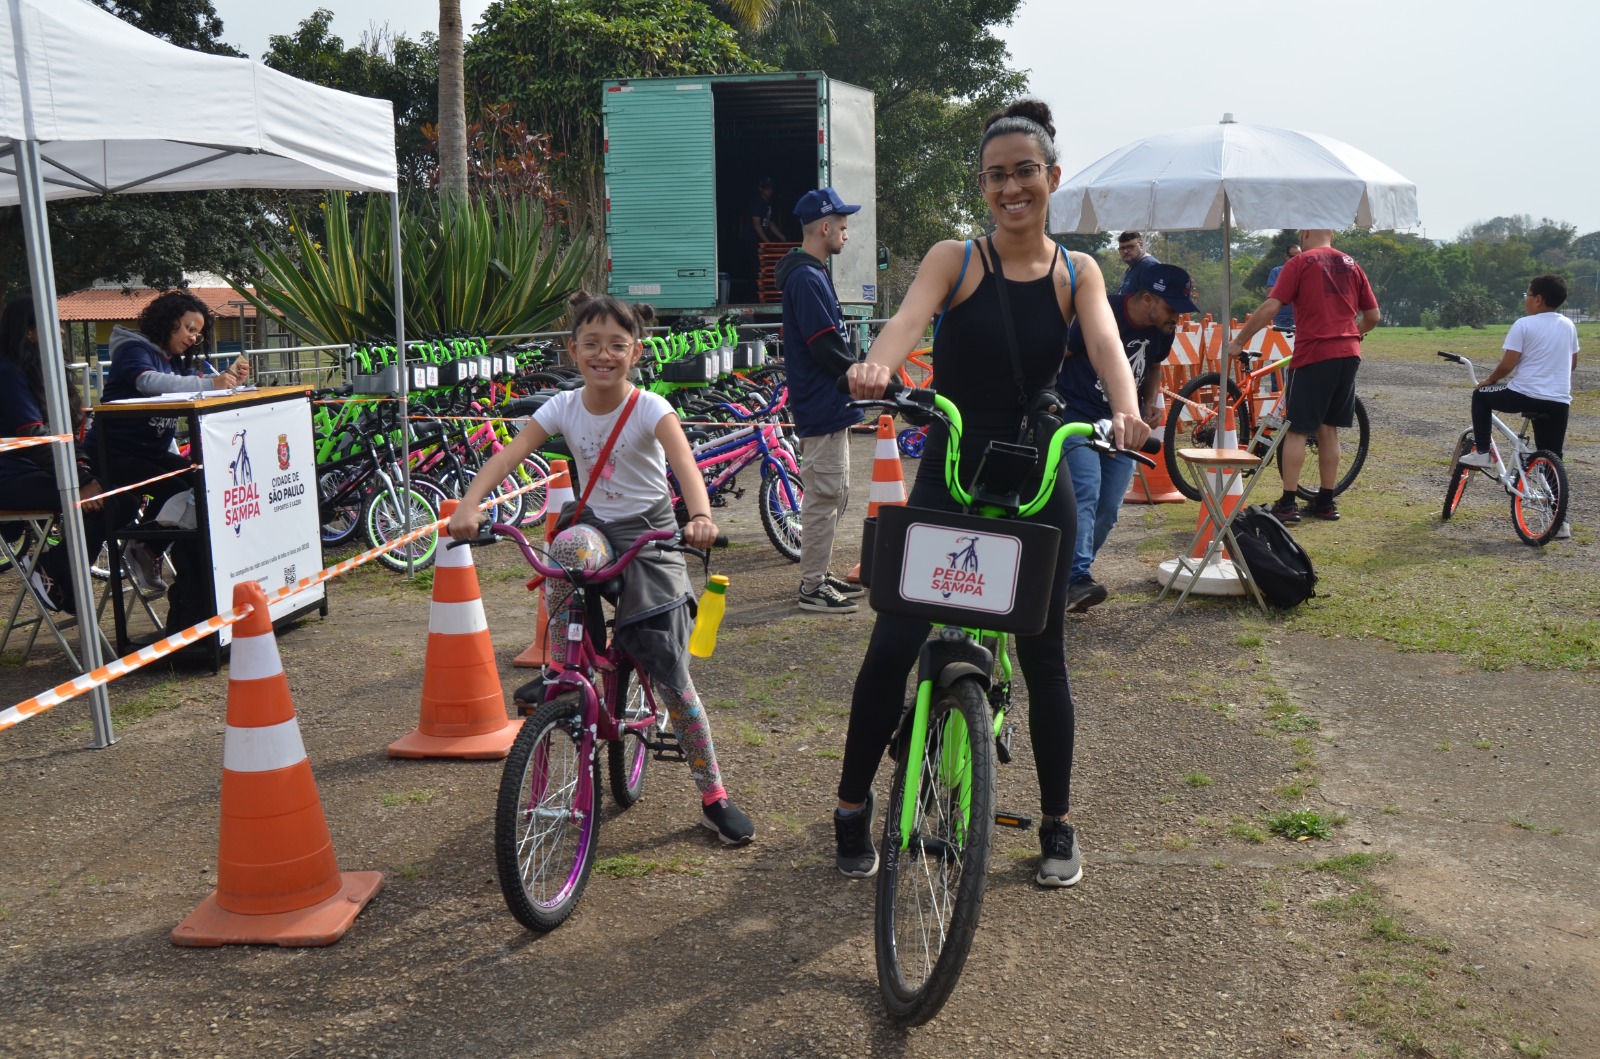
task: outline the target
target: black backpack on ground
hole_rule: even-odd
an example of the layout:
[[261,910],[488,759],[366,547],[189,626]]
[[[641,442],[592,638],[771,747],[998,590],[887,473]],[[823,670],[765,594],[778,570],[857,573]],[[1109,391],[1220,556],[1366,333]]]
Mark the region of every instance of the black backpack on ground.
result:
[[1267,603],[1279,609],[1289,609],[1314,596],[1317,577],[1309,556],[1281,522],[1263,505],[1252,505],[1239,512],[1232,523],[1232,529],[1249,570]]

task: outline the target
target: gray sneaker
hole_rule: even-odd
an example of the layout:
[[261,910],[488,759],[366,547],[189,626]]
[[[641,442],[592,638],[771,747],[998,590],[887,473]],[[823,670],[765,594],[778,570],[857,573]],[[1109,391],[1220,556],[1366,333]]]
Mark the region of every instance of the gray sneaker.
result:
[[1558,528],[1553,539],[1570,539],[1572,536],[1570,521],[1564,520]]
[[835,613],[850,613],[858,610],[858,604],[853,600],[847,599],[836,590],[826,580],[808,591],[802,586],[798,594],[798,604],[800,608],[815,611]]
[[848,878],[871,878],[878,872],[879,858],[871,837],[871,833],[875,809],[875,793],[869,789],[865,802],[858,812],[843,815],[836,809],[834,813],[837,852],[836,863],[839,871]]
[[126,568],[141,594],[145,596],[160,596],[170,588],[163,577],[164,569],[164,558],[162,553],[152,549],[142,541],[135,540],[127,543],[124,549],[123,557]]
[[866,587],[858,583],[854,583],[838,577],[829,572],[825,574],[824,582],[831,587],[842,597],[846,599],[852,599],[862,596],[866,591]]
[[1035,882],[1042,886],[1056,888],[1064,888],[1076,885],[1082,877],[1082,864],[1074,827],[1068,822],[1047,818],[1040,825],[1040,840],[1042,856]]

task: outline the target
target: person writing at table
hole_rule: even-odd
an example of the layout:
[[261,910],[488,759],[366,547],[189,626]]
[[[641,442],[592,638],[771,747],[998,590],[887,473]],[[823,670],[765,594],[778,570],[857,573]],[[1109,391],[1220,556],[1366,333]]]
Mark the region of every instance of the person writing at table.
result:
[[[241,356],[225,372],[203,376],[196,365],[209,348],[213,320],[205,302],[185,291],[169,291],[157,297],[141,313],[135,329],[115,326],[110,339],[111,363],[102,398],[106,402],[168,394],[184,394],[234,388],[248,381],[250,372],[247,360]],[[191,466],[175,449],[177,419],[160,415],[142,417],[108,415],[93,430],[104,430],[110,483],[114,486],[130,485]],[[169,586],[164,580],[161,550],[133,540],[123,552],[133,579],[143,593],[158,595],[170,589],[168,627],[177,629],[213,614],[208,572],[201,567],[199,550],[188,541],[172,552],[179,582]],[[150,512],[158,511],[166,501],[192,487],[191,476],[177,476],[150,483],[143,492],[151,498]]]

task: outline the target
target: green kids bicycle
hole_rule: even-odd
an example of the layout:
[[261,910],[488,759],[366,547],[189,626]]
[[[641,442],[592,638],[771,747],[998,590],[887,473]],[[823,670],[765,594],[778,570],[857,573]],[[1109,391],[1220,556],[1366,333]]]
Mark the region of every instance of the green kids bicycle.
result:
[[[989,442],[969,492],[959,474],[962,415],[951,401],[928,390],[909,390],[892,382],[884,398],[850,404],[892,410],[914,425],[938,420],[949,430],[944,479],[961,512],[886,506],[863,530],[861,582],[869,586],[874,611],[933,621],[935,627],[920,652],[916,696],[889,745],[896,767],[884,827],[875,903],[875,947],[879,985],[891,1018],[905,1025],[922,1024],[937,1015],[961,976],[982,906],[994,826],[1031,829],[1032,818],[995,809],[996,764],[1010,761],[1012,665],[1007,650],[1008,634],[1035,635],[1045,627],[1061,528],[1022,520],[1044,508],[1057,482],[1063,443],[1070,436],[1088,437],[1093,448],[1115,454],[1108,423],[1063,423],[1053,416],[1032,434],[1036,444]],[[1129,452],[1134,459],[1153,467],[1154,460]],[[1038,482],[1031,500],[1022,496]]]

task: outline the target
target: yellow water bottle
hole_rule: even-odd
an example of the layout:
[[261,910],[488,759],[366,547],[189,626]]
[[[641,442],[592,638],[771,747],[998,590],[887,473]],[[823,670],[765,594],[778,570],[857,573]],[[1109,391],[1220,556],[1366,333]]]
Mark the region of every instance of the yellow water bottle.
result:
[[714,650],[719,626],[725,612],[725,594],[730,581],[725,575],[713,575],[705,586],[705,590],[699,602],[697,615],[689,643],[690,654],[697,658],[710,658]]

